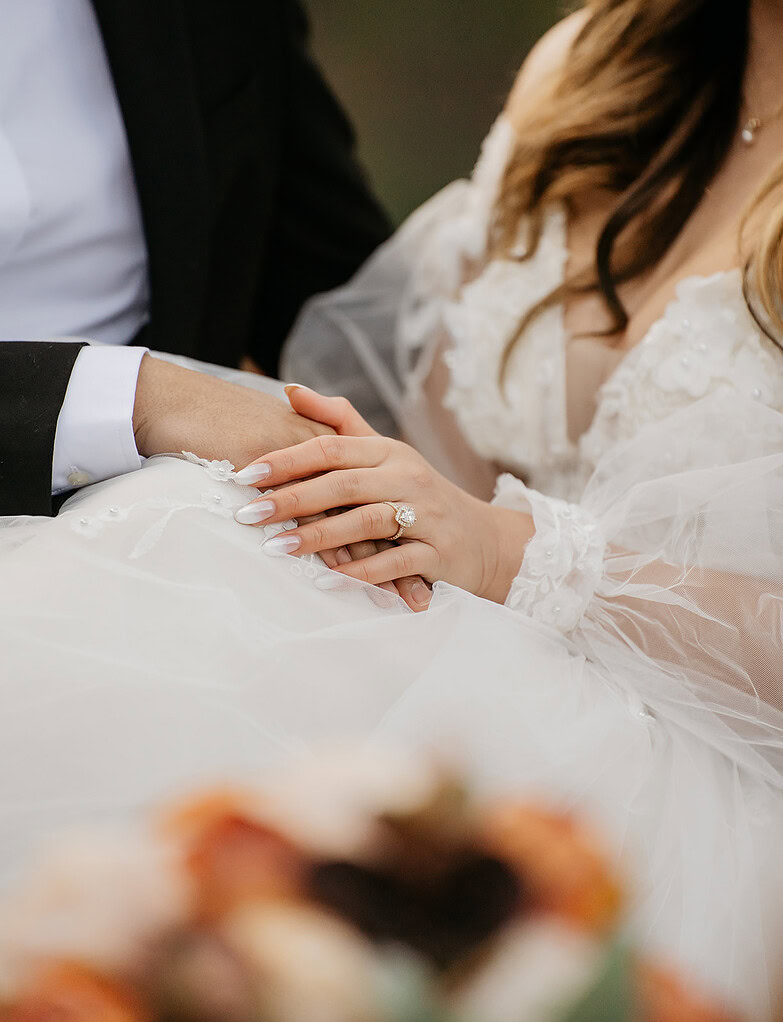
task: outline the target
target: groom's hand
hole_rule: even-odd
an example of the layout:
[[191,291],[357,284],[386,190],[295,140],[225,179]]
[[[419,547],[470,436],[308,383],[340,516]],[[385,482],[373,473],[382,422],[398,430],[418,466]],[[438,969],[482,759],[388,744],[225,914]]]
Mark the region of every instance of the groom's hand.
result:
[[[134,411],[134,432],[138,451],[143,456],[186,451],[211,460],[229,460],[239,469],[267,454],[303,442],[316,436],[336,432],[332,428],[294,412],[290,405],[272,396],[144,355],[139,374]],[[322,556],[329,567],[369,556],[377,550],[375,543],[362,543],[338,550],[322,552]],[[413,610],[422,609],[406,584],[382,586],[397,592]]]
[[212,460],[227,459],[238,467],[243,467],[264,454],[303,442],[316,436],[334,432],[331,428],[296,414],[288,404],[272,396],[243,387],[145,355],[142,361],[137,386],[133,424],[138,451],[142,456],[187,451]]

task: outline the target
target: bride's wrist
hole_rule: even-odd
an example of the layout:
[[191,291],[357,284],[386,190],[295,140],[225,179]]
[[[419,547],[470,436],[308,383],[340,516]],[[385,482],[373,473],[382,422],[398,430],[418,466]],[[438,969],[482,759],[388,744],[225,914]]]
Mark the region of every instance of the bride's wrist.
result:
[[532,516],[523,512],[488,504],[491,541],[485,556],[485,561],[481,591],[477,594],[496,603],[503,604],[521,567],[526,547],[535,532]]

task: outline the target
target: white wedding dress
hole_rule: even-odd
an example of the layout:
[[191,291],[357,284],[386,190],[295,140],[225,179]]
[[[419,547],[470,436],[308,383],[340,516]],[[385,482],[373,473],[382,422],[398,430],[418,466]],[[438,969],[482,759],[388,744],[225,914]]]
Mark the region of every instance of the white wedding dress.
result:
[[[288,375],[300,382],[346,392],[381,425],[402,428],[440,468],[468,481],[459,447],[504,468],[496,500],[533,513],[537,529],[504,608],[440,583],[428,613],[415,616],[393,595],[336,577],[316,559],[270,558],[261,550],[264,537],[280,528],[238,527],[231,514],[256,493],[233,482],[229,466],[172,457],[152,458],[140,472],[79,491],[56,520],[4,518],[0,532],[0,856],[5,884],[18,874],[33,846],[66,823],[118,817],[200,781],[250,776],[327,743],[375,740],[443,749],[468,761],[484,790],[530,793],[596,821],[622,865],[633,893],[632,924],[646,946],[757,1019],[769,1019],[783,961],[783,687],[780,680],[783,589],[783,354],[759,332],[746,309],[738,271],[683,281],[667,311],[600,389],[594,422],[577,442],[569,438],[564,317],[556,308],[537,319],[513,354],[503,393],[498,382],[501,353],[524,312],[562,279],[566,256],[564,215],[553,208],[534,259],[483,261],[491,212],[511,143],[511,126],[501,118],[488,140],[472,181],[455,183],[417,212],[348,287],[310,303],[288,347]],[[444,400],[432,399],[433,380],[447,366]]]

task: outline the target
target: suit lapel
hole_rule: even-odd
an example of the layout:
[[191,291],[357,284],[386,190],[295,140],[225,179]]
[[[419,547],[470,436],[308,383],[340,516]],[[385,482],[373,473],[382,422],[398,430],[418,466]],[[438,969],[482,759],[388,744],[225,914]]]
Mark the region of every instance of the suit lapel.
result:
[[125,123],[141,207],[149,257],[151,297],[151,345],[177,353],[195,353],[201,311],[198,299],[203,294],[211,214],[203,133],[181,0],[92,0],[101,29]]

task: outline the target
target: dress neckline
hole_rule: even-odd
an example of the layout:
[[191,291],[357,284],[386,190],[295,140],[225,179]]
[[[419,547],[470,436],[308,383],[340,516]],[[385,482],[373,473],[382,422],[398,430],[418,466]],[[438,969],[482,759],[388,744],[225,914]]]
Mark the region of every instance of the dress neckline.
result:
[[[610,390],[621,377],[631,370],[641,351],[652,343],[656,335],[669,320],[675,306],[693,291],[718,285],[733,277],[740,278],[741,270],[735,267],[708,274],[690,274],[677,280],[674,287],[674,293],[667,301],[660,315],[654,320],[636,343],[628,348],[597,389],[594,396],[595,411],[589,425],[575,440],[571,439],[568,423],[568,412],[566,400],[568,378],[567,373],[566,350],[568,345],[573,338],[565,326],[564,309],[562,305],[560,318],[563,349],[563,403],[566,437],[568,443],[573,449],[577,449],[582,439],[590,434],[596,422],[600,409],[602,394]],[[737,294],[742,294],[741,282],[738,278]]]
[[[533,320],[508,357],[505,374],[500,373],[508,344],[527,311],[559,287],[567,271],[567,211],[562,203],[551,203],[545,211],[537,252],[526,260],[516,247],[507,255],[492,255],[488,243],[494,210],[515,139],[508,119],[502,119],[488,135],[471,180],[451,187],[430,208],[436,229],[423,251],[415,276],[438,294],[435,302],[422,297],[419,283],[413,289],[403,335],[414,339],[405,350],[418,352],[407,393],[412,408],[422,396],[421,384],[440,352],[449,377],[442,398],[473,454],[492,467],[510,471],[546,494],[576,500],[602,455],[648,423],[659,420],[715,390],[731,391],[783,410],[783,372],[778,351],[753,318],[744,299],[740,266],[671,277],[657,294],[668,300],[635,344],[605,354],[585,352],[583,365],[565,320],[564,302],[551,305]],[[523,250],[527,223],[521,221],[517,243]],[[465,267],[481,266],[466,279]],[[454,475],[461,478],[462,464],[454,464]]]
[[[669,321],[673,308],[692,290],[717,285],[732,277],[741,278],[740,267],[731,267],[708,274],[693,273],[675,280],[673,293],[666,302],[660,315],[652,322],[639,340],[626,350],[593,395],[595,410],[589,425],[575,440],[570,437],[567,403],[568,385],[566,356],[568,345],[574,338],[565,326],[565,307],[563,303],[558,304],[562,367],[562,400],[564,441],[570,453],[576,452],[582,439],[591,433],[599,413],[602,393],[612,387],[633,365],[639,356],[639,351],[648,346],[662,325]],[[491,149],[494,143],[505,150],[505,166],[507,166],[518,134],[510,118],[502,111],[493,126],[483,148]],[[562,283],[565,278],[565,268],[569,254],[568,241],[568,216],[564,204],[558,203],[551,208],[560,212],[562,226],[559,239],[562,246],[563,270],[558,283]],[[741,279],[738,279],[737,296],[742,295]]]

